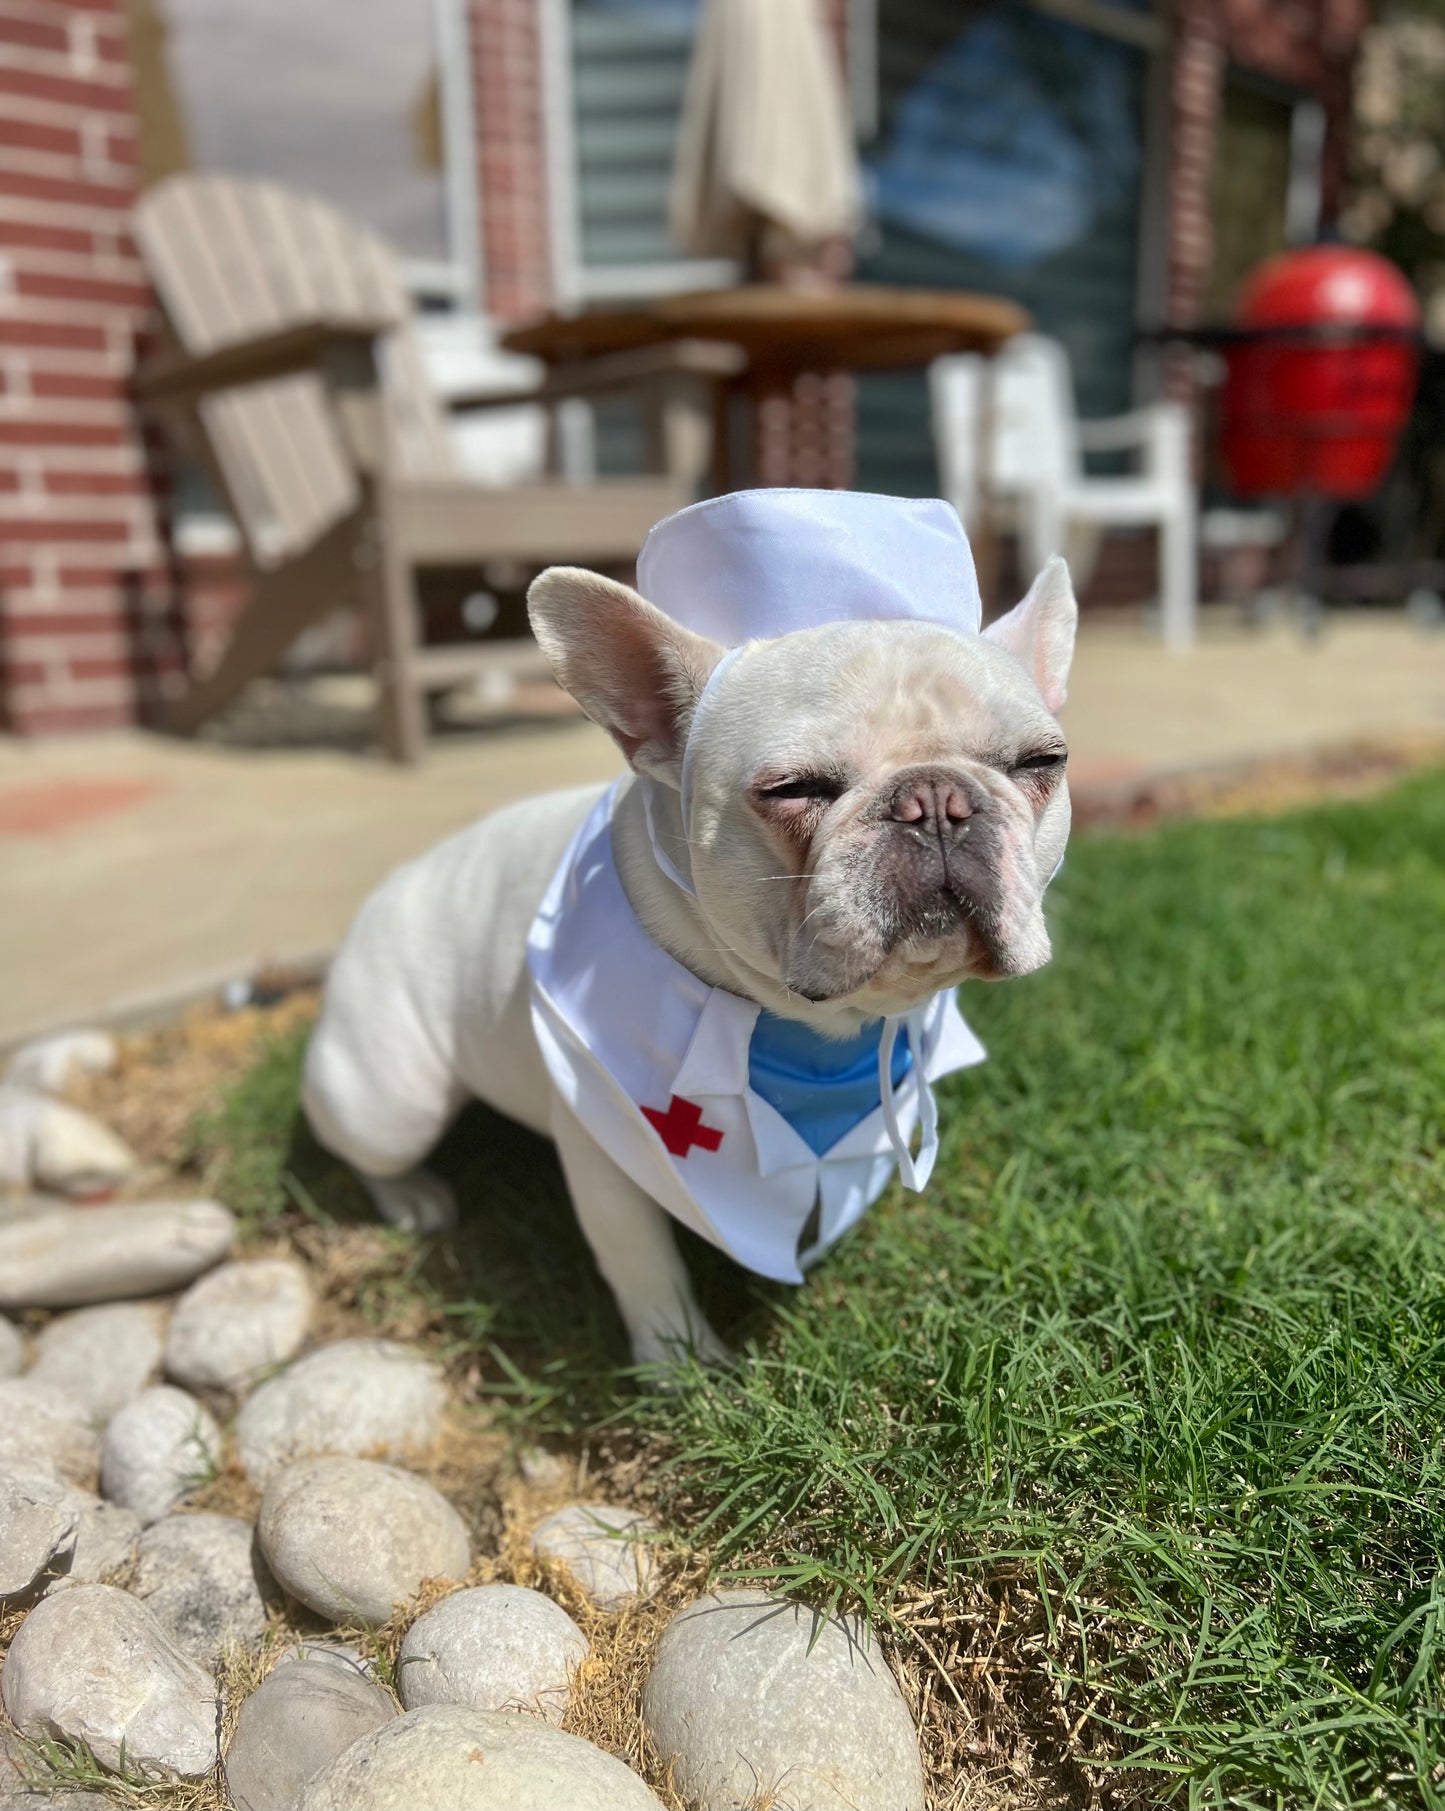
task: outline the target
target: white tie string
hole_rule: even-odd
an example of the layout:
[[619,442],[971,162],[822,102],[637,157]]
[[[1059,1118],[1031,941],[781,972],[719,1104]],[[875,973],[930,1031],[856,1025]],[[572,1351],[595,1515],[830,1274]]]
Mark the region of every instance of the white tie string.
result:
[[642,796],[646,826],[655,861],[664,874],[685,893],[695,897],[695,888],[690,875],[677,866],[665,849],[654,819],[654,791],[661,783],[642,775],[639,780]]
[[664,784],[644,775],[640,777],[647,830],[656,861],[666,876],[689,896],[696,897],[696,888],[690,872],[691,835],[689,821],[694,745],[697,729],[706,709],[710,707],[717,684],[724,672],[735,662],[742,650],[734,647],[726,652],[711,673],[695,708],[681,762],[679,806],[687,869],[672,860],[663,848],[654,815],[654,790]]
[[[918,1193],[926,1186],[934,1167],[938,1150],[937,1105],[924,1071],[924,1030],[927,1006],[923,1006],[906,1015],[886,1018],[879,1048],[879,1086],[885,1126],[899,1169],[899,1176],[903,1186]],[[897,1032],[901,1023],[905,1028],[912,1061],[911,1068],[919,1105],[921,1133],[918,1155],[915,1159],[898,1121],[891,1070]]]

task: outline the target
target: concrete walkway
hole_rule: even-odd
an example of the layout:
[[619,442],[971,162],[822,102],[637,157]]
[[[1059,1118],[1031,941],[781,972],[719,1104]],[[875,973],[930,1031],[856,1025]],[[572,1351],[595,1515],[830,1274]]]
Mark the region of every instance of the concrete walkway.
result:
[[[419,772],[400,772],[371,757],[320,748],[274,752],[171,742],[136,734],[37,744],[0,741],[0,1044],[52,1024],[124,1014],[249,973],[261,962],[311,960],[333,947],[366,891],[396,863],[493,807],[527,793],[609,777],[622,765],[610,743],[586,722],[566,720],[442,741]],[[1170,657],[1142,630],[1091,625],[1081,640],[1066,716],[1076,793],[1113,792],[1159,776],[1372,740],[1439,735],[1445,759],[1445,636],[1423,634],[1398,617],[1338,620],[1317,644],[1285,631],[1253,635],[1210,629],[1192,655]]]

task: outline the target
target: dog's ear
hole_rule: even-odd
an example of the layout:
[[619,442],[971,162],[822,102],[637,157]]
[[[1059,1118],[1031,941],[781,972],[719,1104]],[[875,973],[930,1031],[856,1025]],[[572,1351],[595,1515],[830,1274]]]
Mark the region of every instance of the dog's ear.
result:
[[1018,659],[1033,679],[1050,712],[1057,714],[1067,697],[1067,680],[1073,656],[1078,610],[1067,565],[1063,557],[1055,556],[1043,568],[1023,600],[984,631],[984,635]]
[[723,647],[676,624],[629,587],[584,569],[555,566],[543,572],[528,589],[528,609],[533,631],[560,685],[610,734],[635,770],[680,787],[681,758],[696,705]]

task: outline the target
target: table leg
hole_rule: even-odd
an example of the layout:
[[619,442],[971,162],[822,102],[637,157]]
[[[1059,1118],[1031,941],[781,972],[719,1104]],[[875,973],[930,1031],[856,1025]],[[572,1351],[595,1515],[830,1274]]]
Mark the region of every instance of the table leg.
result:
[[734,488],[733,427],[733,399],[739,393],[738,384],[719,380],[712,387],[712,416],[709,494],[716,496],[725,494]]
[[[770,371],[749,370],[732,383],[716,386],[711,481],[714,496],[740,488],[787,486],[796,482],[789,469],[790,437],[789,431],[790,383]],[[735,399],[741,399],[745,419],[739,422]]]

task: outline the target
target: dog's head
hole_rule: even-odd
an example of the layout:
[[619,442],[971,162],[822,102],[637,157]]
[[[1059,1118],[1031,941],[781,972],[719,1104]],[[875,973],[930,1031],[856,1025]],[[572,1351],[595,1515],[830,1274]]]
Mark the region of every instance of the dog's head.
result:
[[699,907],[718,943],[795,995],[876,1015],[899,1012],[968,977],[995,979],[1037,970],[1051,954],[1041,896],[1063,853],[1070,821],[1065,739],[1055,716],[1064,699],[1077,613],[1067,568],[1055,559],[1019,605],[978,637],[919,620],[841,621],[750,644],[718,677],[701,714],[696,707],[725,650],[674,622],[626,586],[575,568],[552,568],[532,585],[529,601],[533,626],[561,684],[616,741],[635,771],[678,790],[689,737],[688,848]]

